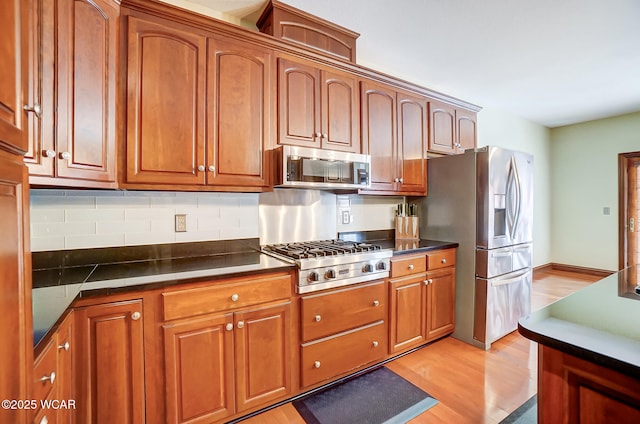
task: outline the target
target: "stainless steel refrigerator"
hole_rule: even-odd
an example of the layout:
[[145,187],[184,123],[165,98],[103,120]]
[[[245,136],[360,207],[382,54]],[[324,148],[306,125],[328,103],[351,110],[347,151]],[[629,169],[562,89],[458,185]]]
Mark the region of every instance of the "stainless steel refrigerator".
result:
[[454,337],[484,349],[490,349],[491,343],[516,329],[518,319],[531,312],[533,200],[533,157],[528,154],[490,146],[466,151],[465,154],[428,159],[428,194],[422,201],[421,235],[426,238],[458,242],[456,278],[456,324]]

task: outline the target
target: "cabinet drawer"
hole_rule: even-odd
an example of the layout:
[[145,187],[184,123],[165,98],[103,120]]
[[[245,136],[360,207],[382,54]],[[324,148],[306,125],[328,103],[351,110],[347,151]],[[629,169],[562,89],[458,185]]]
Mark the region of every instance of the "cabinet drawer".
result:
[[170,320],[220,311],[228,310],[290,297],[292,284],[290,274],[285,275],[263,276],[240,281],[230,284],[214,284],[204,287],[163,293],[164,320]]
[[427,269],[432,270],[452,266],[454,266],[456,262],[456,249],[447,249],[443,250],[439,250],[434,252],[427,253]]
[[42,352],[36,359],[34,365],[34,374],[33,399],[38,401],[46,399],[57,385],[57,378],[58,374],[57,363],[57,339],[56,335],[53,335],[45,348]]
[[302,383],[304,387],[330,379],[366,364],[384,359],[388,347],[387,330],[387,324],[383,320],[372,324],[331,337],[302,345],[301,364]]
[[414,256],[398,258],[391,258],[391,277],[399,277],[422,272],[425,272],[426,268],[426,261],[424,255]]
[[386,312],[386,293],[384,280],[376,283],[342,289],[325,293],[302,297],[301,306],[302,338],[305,342],[365,325],[385,318]]

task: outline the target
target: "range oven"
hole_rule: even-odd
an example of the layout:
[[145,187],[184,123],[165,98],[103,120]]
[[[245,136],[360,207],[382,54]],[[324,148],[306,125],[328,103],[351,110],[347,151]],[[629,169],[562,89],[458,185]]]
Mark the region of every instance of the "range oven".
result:
[[298,279],[297,292],[302,294],[327,289],[381,279],[389,277],[390,258],[394,252],[390,249],[382,249],[380,246],[368,243],[339,240],[316,241],[267,245],[262,247],[263,252],[291,263],[295,263],[298,267]]

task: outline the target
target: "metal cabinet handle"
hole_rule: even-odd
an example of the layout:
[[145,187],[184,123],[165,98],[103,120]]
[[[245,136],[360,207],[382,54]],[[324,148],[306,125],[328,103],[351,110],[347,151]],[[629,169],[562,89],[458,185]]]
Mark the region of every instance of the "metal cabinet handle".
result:
[[323,135],[322,133],[322,138],[327,139],[328,139],[328,135],[329,134],[325,133]]
[[374,348],[377,348],[379,346],[379,342],[374,340],[372,344]]
[[225,328],[227,331],[231,331],[233,328],[233,324],[231,323],[227,323],[225,327]]
[[402,183],[404,182],[403,178],[399,178],[399,182]]
[[53,385],[56,378],[56,374],[55,371],[52,371],[50,375],[46,375],[42,377],[41,377],[39,381],[46,381],[48,380]]
[[44,157],[51,158],[56,156],[56,152],[53,150],[48,149],[43,152]]
[[205,170],[205,166],[203,165],[199,165],[197,168],[198,171],[200,172],[204,172]]
[[414,269],[414,265],[413,264],[409,264],[408,267],[409,270],[413,270]]
[[316,322],[320,322],[322,318],[321,319],[321,315],[314,315],[316,316],[314,318]]
[[37,118],[40,119],[42,110],[40,105],[36,103],[32,106],[28,105],[24,105],[23,107],[24,111],[31,113],[34,113]]
[[215,166],[211,165],[208,168],[209,171],[211,172],[215,172]]
[[141,317],[141,313],[137,311],[135,312],[133,312],[131,316],[131,319],[135,321],[139,320]]
[[43,416],[39,423],[40,424],[48,424],[49,422],[46,416]]
[[239,321],[237,324],[237,328],[241,329],[243,328],[245,324],[244,321]]
[[432,284],[433,282],[433,280],[431,279],[426,279],[428,280],[424,280],[424,284],[427,285]]
[[321,364],[320,361],[315,361],[314,364],[314,368],[320,368]]
[[68,341],[67,341],[63,344],[58,346],[58,349],[65,349],[63,350],[68,351],[70,349],[70,345]]
[[72,156],[71,157],[71,153],[65,151],[59,154],[60,159],[66,160],[70,160]]
[[315,135],[316,138],[321,138],[322,136],[323,135],[319,132],[316,132]]
[[394,178],[394,182],[399,182],[399,179],[398,178]]
[[442,264],[446,264],[447,263],[446,259],[443,258],[441,261]]
[[239,299],[239,295],[235,293],[233,294],[232,295],[230,299],[232,300],[230,301],[237,302]]
[[376,307],[377,307],[381,304],[380,303],[378,300],[374,300],[373,302],[373,306]]

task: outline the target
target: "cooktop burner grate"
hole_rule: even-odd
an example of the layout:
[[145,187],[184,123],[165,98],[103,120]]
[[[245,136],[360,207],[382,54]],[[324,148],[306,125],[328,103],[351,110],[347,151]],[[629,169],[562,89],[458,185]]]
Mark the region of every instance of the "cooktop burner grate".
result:
[[262,249],[269,251],[294,259],[305,259],[349,254],[354,253],[366,252],[380,250],[380,246],[367,243],[338,240],[323,240],[321,241],[302,242],[283,244],[267,245]]

